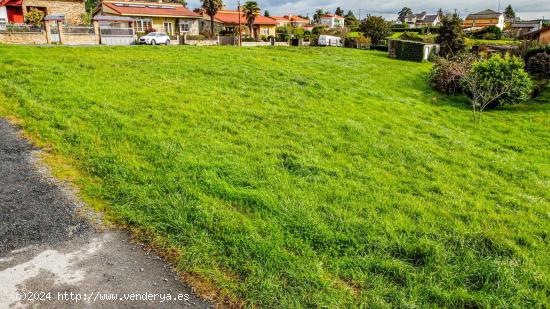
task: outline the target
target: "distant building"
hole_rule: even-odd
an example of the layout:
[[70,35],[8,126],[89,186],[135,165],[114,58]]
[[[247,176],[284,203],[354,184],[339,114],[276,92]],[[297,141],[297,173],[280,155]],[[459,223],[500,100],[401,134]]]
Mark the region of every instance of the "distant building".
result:
[[476,30],[485,28],[491,26],[495,26],[503,30],[505,21],[504,14],[488,9],[487,10],[481,11],[467,16],[463,23],[463,28],[470,30]]
[[506,31],[511,37],[516,37],[516,38],[527,33],[533,32],[541,29],[543,25],[543,21],[541,20],[534,20],[530,21],[514,21]]
[[[253,32],[254,33],[250,34],[256,38],[260,38],[262,36],[275,36],[276,34],[277,21],[270,17],[261,16],[261,15],[256,17],[253,23],[252,27]],[[216,21],[223,25],[225,31],[234,31],[239,24],[239,12],[234,10],[220,10],[215,16]],[[247,27],[247,22],[245,14],[241,10],[240,15],[240,20],[241,26]]]
[[428,26],[432,27],[436,26],[440,24],[440,16],[437,14],[430,15],[425,12],[420,12],[422,13],[415,14],[411,14],[405,17],[405,23],[411,28],[425,27]]
[[143,2],[133,2],[106,0],[97,8],[94,15],[131,17],[134,21],[133,25],[135,33],[144,33],[152,31],[157,31],[164,32],[169,35],[182,35],[184,34],[195,35],[199,34],[199,23],[201,19],[201,15],[189,10],[180,3],[166,3],[158,2],[154,3],[143,0]]
[[277,26],[288,26],[299,27],[303,27],[309,24],[309,20],[298,16],[288,15],[284,15],[286,16],[269,16],[277,22]]
[[319,23],[323,25],[327,25],[329,28],[344,27],[345,25],[345,18],[341,16],[337,15],[329,14],[328,14],[321,16],[319,19]]
[[550,27],[545,27],[538,30],[524,34],[519,37],[521,39],[533,40],[538,42],[539,44],[544,45],[550,45]]

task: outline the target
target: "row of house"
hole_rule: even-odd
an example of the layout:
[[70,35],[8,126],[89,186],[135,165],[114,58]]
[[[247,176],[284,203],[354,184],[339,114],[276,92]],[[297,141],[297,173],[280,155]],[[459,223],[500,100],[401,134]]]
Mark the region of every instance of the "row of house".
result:
[[[466,17],[463,23],[463,28],[472,30],[484,28],[490,26],[495,26],[504,30],[505,22],[504,14],[488,9],[476,13],[470,14]],[[404,21],[408,26],[410,28],[417,28],[429,26],[435,27],[440,25],[441,19],[440,14],[427,14],[425,11],[417,14],[411,14],[406,16]]]
[[[131,27],[138,33],[154,30],[164,32],[170,35],[183,34],[196,35],[205,31],[210,31],[210,17],[199,10],[191,11],[179,2],[170,0],[102,0],[93,13],[94,16],[112,16],[127,17],[133,19],[131,23],[116,22],[109,24],[114,27],[126,28]],[[24,15],[33,8],[43,11],[45,16],[52,15],[63,16],[63,22],[67,24],[77,24],[81,15],[85,12],[84,5],[84,0],[0,0],[0,27],[9,23],[14,24],[24,24]],[[258,16],[253,23],[253,37],[268,36],[275,36],[275,27],[286,26],[300,27],[311,31],[313,27],[309,19],[289,14],[284,16]],[[214,17],[215,31],[223,30],[232,31],[239,23],[239,12],[235,10],[222,9]],[[344,26],[344,17],[330,14],[320,16],[319,23],[332,28]],[[245,15],[241,11],[240,24],[246,25]],[[107,20],[102,20],[102,24],[106,24]]]

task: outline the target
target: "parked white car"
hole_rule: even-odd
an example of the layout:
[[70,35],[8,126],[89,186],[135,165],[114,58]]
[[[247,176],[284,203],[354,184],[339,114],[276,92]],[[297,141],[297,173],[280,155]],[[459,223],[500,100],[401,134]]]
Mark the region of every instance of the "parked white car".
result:
[[139,40],[141,44],[153,45],[162,44],[169,45],[170,43],[170,38],[167,34],[159,32],[152,32],[148,34],[141,37],[140,38]]

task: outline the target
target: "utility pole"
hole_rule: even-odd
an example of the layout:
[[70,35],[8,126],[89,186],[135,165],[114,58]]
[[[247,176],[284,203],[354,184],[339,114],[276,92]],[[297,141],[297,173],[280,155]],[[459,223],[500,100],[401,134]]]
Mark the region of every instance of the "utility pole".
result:
[[496,12],[500,13],[501,3],[501,1],[499,0],[498,3],[498,11]]
[[242,47],[242,37],[241,20],[241,10],[240,1],[238,1],[238,22],[239,42],[239,47]]

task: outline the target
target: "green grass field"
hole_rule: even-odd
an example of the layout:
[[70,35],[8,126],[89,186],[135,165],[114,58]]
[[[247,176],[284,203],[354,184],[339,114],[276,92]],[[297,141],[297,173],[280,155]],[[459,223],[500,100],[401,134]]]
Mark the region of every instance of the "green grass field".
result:
[[550,90],[534,102],[484,113],[479,124],[474,123],[465,97],[442,97],[428,88],[425,76],[431,64],[389,60],[385,53],[349,49],[317,48],[149,47],[88,48],[0,46],[0,115],[16,116],[25,130],[52,154],[66,161],[53,168],[60,170],[65,163],[80,171],[71,177],[87,201],[96,201],[118,223],[125,224],[164,241],[167,246],[178,249],[178,269],[216,287],[219,297],[231,302],[264,307],[426,307],[550,307]]

